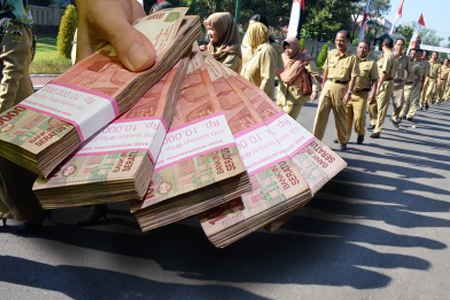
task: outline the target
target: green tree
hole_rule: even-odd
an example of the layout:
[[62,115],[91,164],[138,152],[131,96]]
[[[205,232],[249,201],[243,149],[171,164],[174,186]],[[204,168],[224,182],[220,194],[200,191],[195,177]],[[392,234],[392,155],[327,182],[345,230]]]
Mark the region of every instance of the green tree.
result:
[[328,52],[328,44],[324,44],[320,53],[318,57],[318,66],[321,68],[323,68],[323,66],[326,60]]
[[302,51],[305,47],[305,39],[303,38],[301,38],[299,42],[300,46],[300,48]]
[[72,44],[73,38],[77,25],[77,15],[76,10],[74,5],[68,5],[62,18],[61,23],[57,37],[57,50],[60,55],[66,58],[70,58],[71,56]]

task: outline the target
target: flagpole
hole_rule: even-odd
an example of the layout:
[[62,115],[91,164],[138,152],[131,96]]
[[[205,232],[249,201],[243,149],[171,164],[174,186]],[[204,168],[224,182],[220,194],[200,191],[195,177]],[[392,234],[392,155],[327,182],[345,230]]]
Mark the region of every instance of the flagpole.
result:
[[364,40],[365,30],[367,24],[367,20],[370,6],[371,0],[368,0],[366,5],[366,9],[365,12],[362,26],[360,30],[359,38],[359,42],[363,41]]
[[400,17],[401,19],[402,15],[402,12],[404,1],[405,0],[402,0],[398,10],[398,13],[392,26],[390,30],[389,35],[392,35],[394,32],[395,27]]
[[292,6],[291,13],[289,21],[287,37],[292,37],[296,38],[298,33],[298,29],[300,21],[300,16],[303,3],[302,0],[294,0]]

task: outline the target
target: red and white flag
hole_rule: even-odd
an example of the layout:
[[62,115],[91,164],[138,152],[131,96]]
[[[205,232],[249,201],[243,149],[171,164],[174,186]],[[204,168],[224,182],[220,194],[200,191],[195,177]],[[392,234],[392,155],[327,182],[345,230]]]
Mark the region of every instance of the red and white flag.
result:
[[297,36],[298,28],[300,21],[301,10],[303,9],[304,11],[305,4],[305,0],[294,0],[293,3],[290,17],[289,22],[287,38],[292,37],[296,38],[295,37]]
[[408,53],[411,48],[417,48],[417,40],[419,36],[420,32],[421,29],[426,26],[424,21],[423,12],[420,16],[419,20],[416,25],[412,36],[410,44],[408,48]]
[[367,20],[370,6],[371,0],[368,0],[366,5],[366,9],[364,15],[363,22],[362,20],[362,25],[360,31],[359,38],[359,42],[363,41],[364,39],[365,31],[367,24]]
[[398,13],[396,18],[390,30],[390,35],[394,33],[394,30],[399,19],[402,18],[402,12],[403,8],[404,0],[402,0],[398,10]]

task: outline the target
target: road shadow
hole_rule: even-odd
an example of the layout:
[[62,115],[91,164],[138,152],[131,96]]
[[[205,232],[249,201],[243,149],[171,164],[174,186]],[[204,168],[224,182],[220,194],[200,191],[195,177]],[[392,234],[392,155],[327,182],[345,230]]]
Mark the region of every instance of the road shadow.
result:
[[[144,299],[148,300],[153,299],[158,300],[163,299],[167,300],[192,299],[240,299],[245,300],[249,299],[260,300],[268,299],[237,288],[214,284],[208,285],[190,285],[159,282],[145,279],[141,277],[101,269],[63,265],[55,266],[16,257],[0,255],[0,281],[19,285],[23,285],[35,288],[49,290],[62,293],[74,299],[81,300],[92,300],[131,299],[135,300]],[[182,295],[189,295],[186,299]]]

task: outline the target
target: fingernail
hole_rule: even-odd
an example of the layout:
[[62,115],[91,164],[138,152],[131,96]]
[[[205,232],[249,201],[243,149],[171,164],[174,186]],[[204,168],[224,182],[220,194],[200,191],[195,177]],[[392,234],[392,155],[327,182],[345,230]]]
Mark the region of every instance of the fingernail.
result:
[[149,68],[154,62],[154,54],[152,50],[148,49],[145,45],[141,43],[136,43],[138,44],[134,44],[128,53],[127,57],[128,63],[129,61],[130,69],[133,71],[140,71]]

